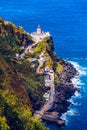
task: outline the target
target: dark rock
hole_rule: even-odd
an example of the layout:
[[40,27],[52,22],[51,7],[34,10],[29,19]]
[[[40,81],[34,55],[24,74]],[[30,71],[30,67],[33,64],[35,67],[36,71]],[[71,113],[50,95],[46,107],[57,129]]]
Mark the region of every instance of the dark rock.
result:
[[60,120],[57,121],[57,125],[61,127],[61,126],[65,125],[65,121],[60,119]]
[[80,92],[80,88],[75,87],[75,90],[79,92]]
[[55,123],[60,127],[64,125],[65,125],[65,121],[59,118],[59,113],[57,112],[45,112],[42,118],[44,120],[50,123]]
[[[67,111],[70,104],[72,104],[67,100],[69,99],[74,95],[75,91],[80,91],[80,90],[79,88],[75,88],[73,84],[72,83],[71,79],[75,77],[78,73],[76,69],[75,69],[71,63],[65,62],[64,63],[65,65],[63,70],[61,74],[59,75],[58,75],[60,83],[59,86],[56,87],[55,98],[53,99],[55,99],[53,104],[51,108],[48,112],[49,114],[44,115],[45,120],[47,121],[56,122],[58,126],[60,126],[65,125],[65,121],[61,119],[60,120],[61,115]],[[54,115],[50,115],[54,112],[57,112],[58,114],[58,115],[56,118]]]

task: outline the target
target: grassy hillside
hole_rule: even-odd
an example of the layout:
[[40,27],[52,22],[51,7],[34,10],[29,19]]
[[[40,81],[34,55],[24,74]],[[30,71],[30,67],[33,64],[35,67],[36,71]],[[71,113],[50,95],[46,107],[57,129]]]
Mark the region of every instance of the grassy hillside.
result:
[[19,60],[15,58],[16,54],[21,54],[26,46],[31,44],[34,42],[33,41],[29,33],[25,32],[22,27],[17,27],[15,24],[4,21],[1,17],[0,20],[0,130],[48,130],[37,118],[33,116],[33,114],[35,110],[39,110],[42,106],[44,104],[45,100],[43,97],[45,91],[44,84],[44,76],[36,73],[36,69],[38,66],[38,61],[35,61],[32,65],[27,58],[32,58],[34,57],[39,58],[40,54],[44,51],[45,52],[44,57],[48,59],[48,60],[44,62],[43,67],[47,66],[55,71],[55,85],[57,86],[59,82],[58,75],[62,72],[63,68],[63,64],[62,60],[58,60],[54,51],[53,41],[51,37],[45,38],[41,41],[33,48],[35,52],[27,54],[24,59]]
[[39,107],[41,107],[44,102],[43,96],[44,92],[44,90],[43,86],[44,82],[43,77],[36,74],[35,68],[34,67],[32,70],[31,65],[27,60],[23,60],[19,61],[14,58],[16,54],[17,53],[21,54],[22,51],[24,51],[20,48],[23,46],[25,47],[33,42],[29,34],[25,32],[22,28],[18,27],[17,26],[13,24],[3,20],[4,19],[0,19],[0,130],[43,130],[47,130],[42,123],[34,117],[33,116],[32,114],[35,109],[39,109]]

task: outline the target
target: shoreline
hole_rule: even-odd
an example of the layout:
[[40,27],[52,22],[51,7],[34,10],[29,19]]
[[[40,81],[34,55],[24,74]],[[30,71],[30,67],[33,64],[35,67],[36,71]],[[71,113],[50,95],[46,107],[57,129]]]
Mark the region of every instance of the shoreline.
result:
[[78,72],[77,75],[74,76],[71,80],[74,87],[76,89],[74,95],[73,94],[69,100],[68,100],[70,103],[69,109],[64,113],[63,113],[61,117],[62,117],[62,119],[66,121],[66,125],[68,122],[67,115],[71,116],[75,115],[74,116],[78,114],[79,113],[71,108],[73,105],[76,106],[77,106],[78,103],[74,103],[73,98],[76,98],[80,96],[80,91],[81,87],[78,86],[80,81],[79,82],[79,78],[81,74],[80,72],[81,70],[77,68],[79,67],[75,66],[75,63],[74,65],[72,61],[67,61],[73,65],[73,66],[77,71]]
[[65,61],[64,62],[65,65],[63,70],[62,72],[59,76],[60,82],[59,86],[57,87],[55,93],[55,97],[53,105],[48,111],[44,113],[44,115],[42,119],[48,123],[56,123],[58,127],[61,127],[66,124],[66,121],[61,118],[63,114],[67,112],[68,110],[69,112],[69,107],[71,104],[72,103],[68,100],[71,99],[72,96],[74,96],[76,91],[78,91],[79,93],[80,89],[80,88],[75,87],[72,81],[72,79],[79,76],[79,72],[78,71],[72,63]]

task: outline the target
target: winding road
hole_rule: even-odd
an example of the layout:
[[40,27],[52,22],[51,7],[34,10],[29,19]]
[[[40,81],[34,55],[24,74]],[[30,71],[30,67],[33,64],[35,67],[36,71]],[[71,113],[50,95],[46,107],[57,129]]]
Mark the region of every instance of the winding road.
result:
[[30,52],[31,49],[37,45],[39,41],[37,41],[39,40],[35,41],[35,43],[31,45],[29,45],[25,48],[24,52],[19,56],[23,59],[26,54]]
[[55,90],[54,79],[54,73],[50,75],[50,77],[51,79],[49,84],[50,90],[49,100],[45,102],[45,103],[42,108],[38,111],[36,111],[36,116],[39,116],[41,119],[43,117],[45,112],[49,110],[52,106],[54,101]]
[[[49,110],[52,106],[54,101],[55,90],[54,79],[54,71],[53,73],[49,73],[50,75],[50,80],[49,85],[50,89],[49,96],[49,100],[45,102],[45,103],[42,108],[38,111],[36,111],[36,116],[40,117],[41,118],[42,118],[45,112]],[[42,55],[41,53],[40,57],[39,61],[38,59],[39,65],[37,69],[37,73],[41,74],[40,73],[39,70],[41,66],[42,66],[44,62],[44,57],[43,59]],[[44,54],[43,53],[43,55],[44,55]],[[45,84],[46,84],[46,83],[45,82]]]
[[[50,82],[48,84],[49,88],[50,86],[49,96],[49,100],[45,102],[45,103],[42,108],[38,111],[36,111],[35,116],[42,118],[45,112],[49,110],[52,106],[54,101],[55,90],[54,79],[54,71],[53,73],[49,73],[50,77]],[[39,71],[45,61],[46,61],[43,57],[44,54],[43,51],[39,57],[38,61],[39,63],[38,67],[36,71],[38,74],[41,74]],[[41,41],[40,39],[38,42],[38,38],[35,42],[35,44],[29,45],[20,56],[22,58],[24,58],[25,54],[27,54],[32,47],[36,46],[39,41]],[[46,85],[46,82],[45,83]]]

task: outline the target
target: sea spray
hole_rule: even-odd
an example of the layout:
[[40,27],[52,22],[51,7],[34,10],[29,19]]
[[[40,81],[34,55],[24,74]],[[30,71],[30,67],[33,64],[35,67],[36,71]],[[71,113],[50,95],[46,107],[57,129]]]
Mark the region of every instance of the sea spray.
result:
[[86,69],[87,71],[87,68],[80,65],[76,62],[72,61],[68,61],[72,64],[73,64],[73,65],[78,71],[80,75],[80,76],[85,75],[87,74]]
[[[68,100],[71,104],[68,111],[66,113],[62,114],[61,118],[66,121],[66,125],[70,124],[69,123],[70,117],[75,116],[79,115],[78,114],[78,109],[77,111],[74,107],[73,109],[73,106],[80,106],[81,104],[77,102],[75,102],[75,99],[78,98],[76,97],[81,98],[81,93],[77,91],[76,90],[74,96],[71,96],[73,97]],[[84,85],[84,82],[83,84],[80,78],[82,75],[86,75],[86,71],[84,70],[87,68],[84,68],[78,64],[78,63],[73,61],[69,61],[76,69],[79,73],[79,76],[75,76],[75,77],[71,79],[73,80],[71,80],[74,86],[74,87],[81,88],[82,85]]]

